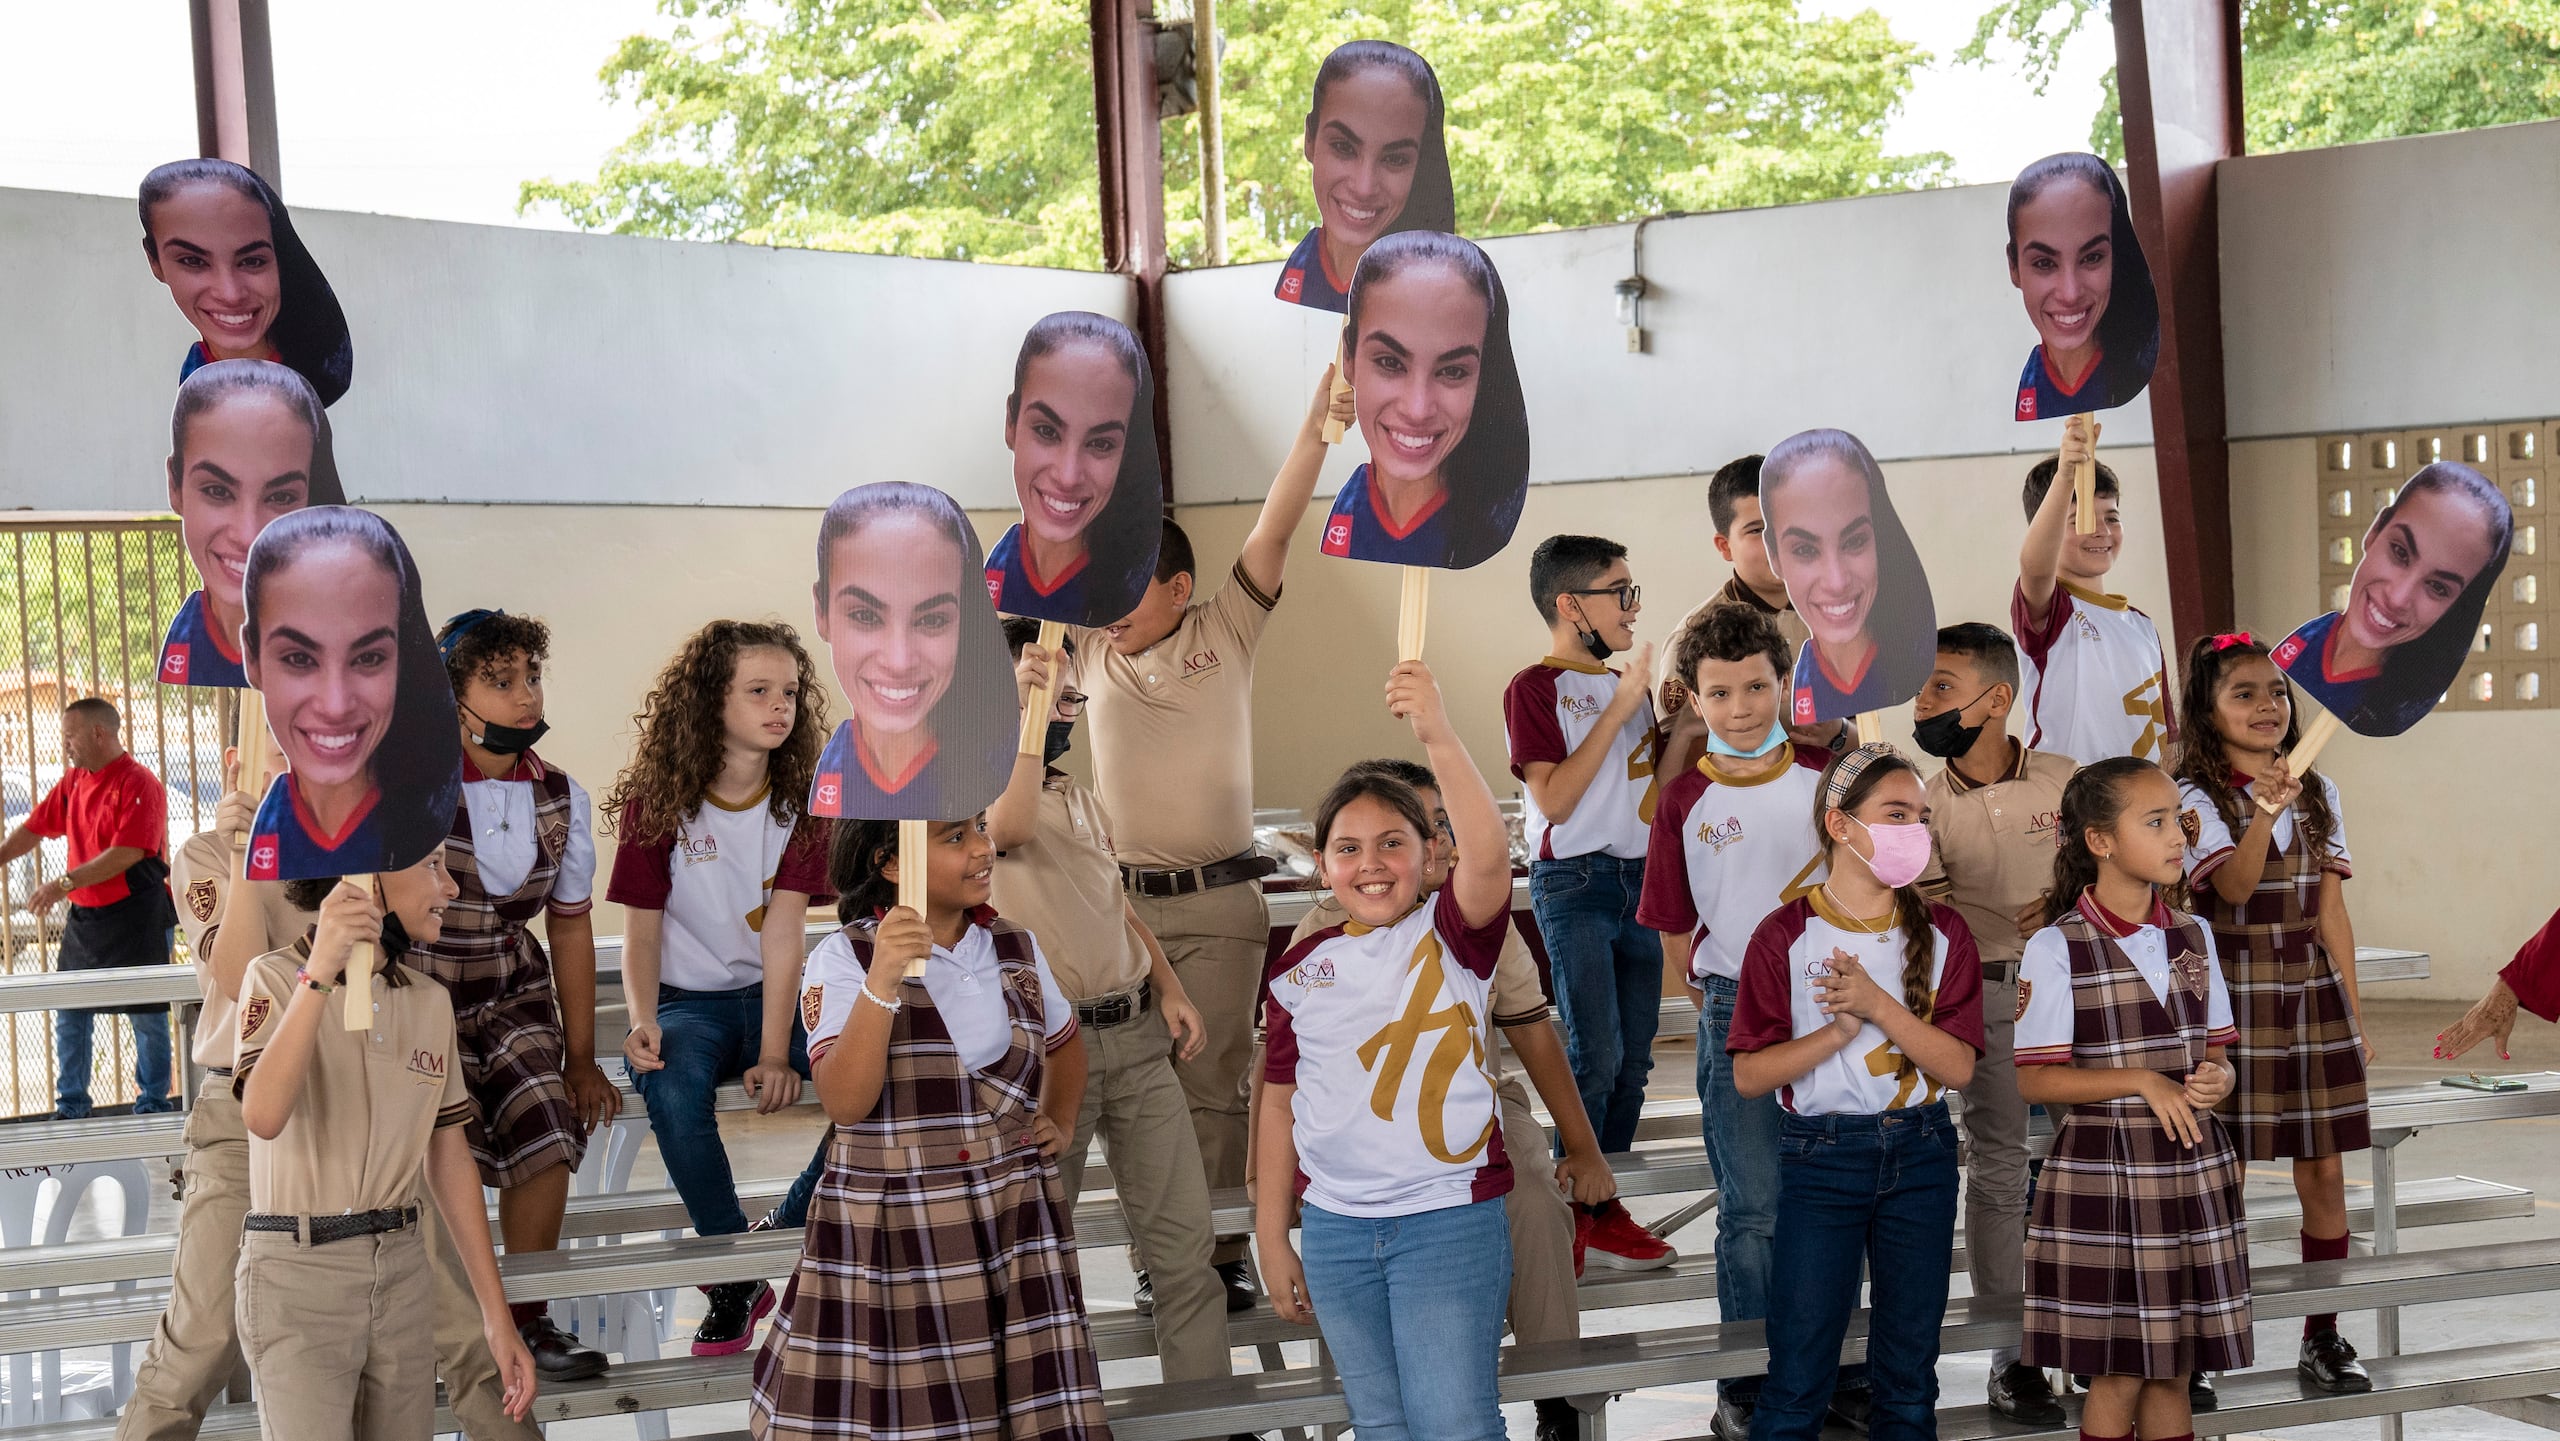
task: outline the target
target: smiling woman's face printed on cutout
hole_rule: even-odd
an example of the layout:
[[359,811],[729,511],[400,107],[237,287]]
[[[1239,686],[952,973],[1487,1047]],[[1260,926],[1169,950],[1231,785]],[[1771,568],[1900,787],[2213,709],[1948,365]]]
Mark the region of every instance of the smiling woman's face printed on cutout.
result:
[[1772,497],[1764,483],[1763,506],[1769,511],[1766,539],[1773,566],[1816,644],[1838,669],[1853,662],[1869,641],[1869,627],[1879,583],[1879,560],[1876,530],[1867,480],[1858,471],[1827,456],[1815,456],[1796,468]]
[[2075,386],[2095,356],[2100,324],[2105,316],[2115,280],[2110,196],[2079,179],[2066,176],[2050,183],[2017,210],[2010,274],[2039,337],[2048,371]]
[[249,662],[249,679],[265,700],[269,723],[304,793],[369,782],[371,759],[394,719],[399,677],[400,586],[396,576],[360,546],[341,539],[312,543],[265,577],[261,590],[260,643]]
[[1128,427],[1136,402],[1136,382],[1107,347],[1089,342],[1067,344],[1028,361],[1014,417],[1006,426],[1005,441],[1012,454],[1013,481],[1026,535],[1056,555],[1042,555],[1042,570],[1054,575],[1083,552],[1086,531],[1104,512],[1114,492],[1128,441]]
[[1456,269],[1440,264],[1412,264],[1364,292],[1352,374],[1359,425],[1370,450],[1373,474],[1391,486],[1437,482],[1447,461],[1467,433],[1475,409],[1489,314],[1483,293]]
[[265,357],[268,335],[282,305],[282,281],[269,216],[259,200],[216,181],[197,181],[185,185],[151,208],[151,270],[170,290],[175,303],[203,341],[211,359]]
[[983,582],[964,574],[964,557],[956,540],[928,515],[902,509],[873,515],[832,544],[828,569],[830,591],[818,615],[818,628],[829,649],[837,678],[865,738],[899,735],[929,727],[933,710],[953,683],[962,629],[961,586]]
[[250,546],[269,521],[308,505],[315,436],[305,418],[280,394],[259,388],[228,391],[218,403],[186,419],[184,453],[171,458],[169,502],[181,519],[184,542],[223,636],[235,639],[242,612],[242,587]]
[[1412,192],[1429,118],[1428,104],[1405,76],[1383,65],[1367,65],[1330,83],[1303,146],[1325,235],[1344,283],[1351,273],[1341,262],[1353,261],[1399,219]]
[[2472,499],[2447,487],[2408,491],[2371,527],[2339,622],[2342,653],[2361,663],[2378,663],[2379,654],[2422,637],[2438,623],[2477,576],[2495,560],[2494,523]]

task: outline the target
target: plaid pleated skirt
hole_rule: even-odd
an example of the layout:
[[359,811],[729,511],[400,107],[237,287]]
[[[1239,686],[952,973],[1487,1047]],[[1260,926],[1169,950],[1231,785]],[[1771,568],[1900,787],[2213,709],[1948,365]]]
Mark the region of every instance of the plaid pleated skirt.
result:
[[2041,1173],[2026,1240],[2023,1360],[2084,1375],[2133,1375],[2151,1379],[2246,1368],[2253,1359],[2250,1288],[2239,1159],[2218,1117],[2202,1116],[2204,1142],[2191,1150],[2166,1135],[2146,1104],[2135,1099],[2071,1107]]
[[2367,1084],[2360,1032],[2336,967],[2308,931],[2256,927],[2229,932],[2216,925],[2215,938],[2229,988],[2238,1037],[2230,1053],[2237,1087],[2233,1103],[2237,1143],[2245,1160],[2310,1159],[2365,1149],[2370,1145]]
[[759,1441],[834,1438],[1102,1441],[1109,1436],[1067,1212],[1055,1163],[1032,1151],[1010,1150],[984,1163],[886,1173],[847,1166],[851,1151],[841,1130],[811,1207],[805,1247],[755,1365],[748,1432]]

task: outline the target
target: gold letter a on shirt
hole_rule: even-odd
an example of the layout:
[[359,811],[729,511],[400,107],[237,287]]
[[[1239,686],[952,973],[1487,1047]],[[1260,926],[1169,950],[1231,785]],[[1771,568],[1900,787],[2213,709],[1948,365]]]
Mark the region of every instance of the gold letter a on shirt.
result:
[[1374,1115],[1391,1122],[1407,1069],[1424,1035],[1437,1033],[1422,1082],[1417,1119],[1425,1146],[1436,1160],[1453,1165],[1468,1163],[1483,1151],[1492,1133],[1492,1120],[1464,1152],[1451,1152],[1445,1138],[1445,1105],[1449,1089],[1461,1065],[1482,1063],[1481,1044],[1473,1011],[1462,1000],[1439,1010],[1429,1009],[1441,988],[1442,945],[1436,934],[1426,933],[1407,968],[1412,982],[1402,1014],[1360,1046],[1357,1055],[1364,1067],[1377,1073],[1371,1102]]

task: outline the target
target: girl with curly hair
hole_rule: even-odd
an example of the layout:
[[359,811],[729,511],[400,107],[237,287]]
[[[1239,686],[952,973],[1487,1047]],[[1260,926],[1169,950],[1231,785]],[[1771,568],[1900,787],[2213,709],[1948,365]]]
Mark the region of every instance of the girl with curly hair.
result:
[[[830,901],[826,827],[803,810],[826,726],[824,691],[794,628],[782,623],[719,620],[696,631],[670,660],[635,715],[638,744],[602,806],[619,837],[606,899],[626,907],[623,981],[631,1026],[621,1047],[669,1172],[699,1235],[734,1234],[749,1229],[717,1123],[715,1096],[722,1083],[739,1079],[762,1113],[772,1114],[798,1102],[809,1069],[804,1029],[795,1010],[809,904]],[[696,1356],[744,1351],[775,1297],[759,1279],[715,1285],[691,1349]],[[782,1226],[800,1225],[819,1169],[815,1160],[771,1220]]]
[[[2356,947],[2342,890],[2351,866],[2336,787],[2309,767],[2295,775],[2288,759],[2299,738],[2290,684],[2264,646],[2245,632],[2199,637],[2187,655],[2179,718],[2183,742],[2175,774],[2187,807],[2186,881],[2196,916],[2210,926],[2238,1028],[2231,1054],[2237,1078],[2236,1139],[2244,1161],[2290,1160],[2302,1210],[2301,1254],[2305,1261],[2343,1259],[2349,1253],[2342,1154],[2368,1148],[2367,1065],[2353,966]],[[2333,1393],[2366,1392],[2372,1384],[2330,1314],[2307,1317],[2298,1367],[2310,1384]]]

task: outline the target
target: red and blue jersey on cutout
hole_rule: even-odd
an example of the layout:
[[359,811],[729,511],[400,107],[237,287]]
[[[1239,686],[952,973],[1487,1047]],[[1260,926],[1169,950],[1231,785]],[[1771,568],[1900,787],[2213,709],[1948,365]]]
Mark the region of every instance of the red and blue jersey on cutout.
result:
[[1347,313],[1349,277],[1334,277],[1326,260],[1322,226],[1309,232],[1292,253],[1275,288],[1275,296],[1283,301],[1340,313]]
[[2106,364],[2103,354],[2096,356],[2076,387],[2066,389],[2047,371],[2040,344],[2031,350],[2019,383],[2015,418],[2019,421],[2064,417],[2105,408],[2111,403],[2108,388],[2103,379]]
[[162,684],[201,687],[246,688],[247,684],[239,652],[223,644],[223,638],[210,623],[210,613],[202,591],[191,593],[171,622],[159,660],[158,679]]
[[335,835],[326,833],[306,805],[291,772],[274,781],[255,816],[244,869],[246,880],[271,881],[367,874],[382,870],[385,856],[378,823],[379,789],[371,791]]
[[1446,568],[1451,560],[1444,491],[1398,529],[1370,482],[1371,466],[1363,462],[1338,492],[1326,524],[1321,547],[1324,554],[1373,562]]
[[1033,572],[1019,524],[1010,527],[987,557],[985,573],[991,600],[1000,613],[1080,625],[1090,623],[1084,579],[1092,553],[1080,557],[1057,577],[1042,577]]

